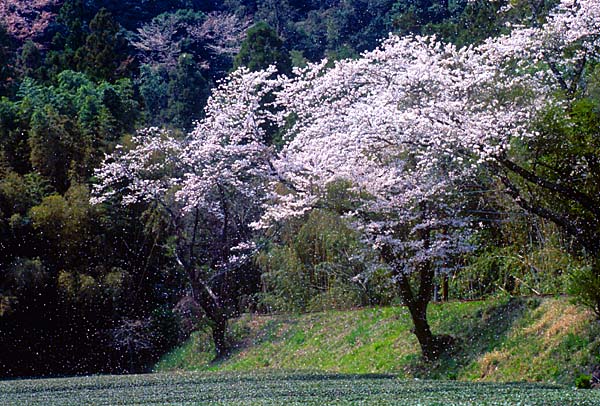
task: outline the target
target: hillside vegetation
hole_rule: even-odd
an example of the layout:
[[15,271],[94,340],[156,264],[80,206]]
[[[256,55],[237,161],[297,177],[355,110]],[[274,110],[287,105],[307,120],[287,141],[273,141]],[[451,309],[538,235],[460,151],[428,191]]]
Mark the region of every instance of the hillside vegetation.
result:
[[340,373],[394,373],[404,378],[473,380],[477,381],[508,382],[514,381],[549,382],[572,385],[576,377],[583,373],[589,373],[590,366],[598,361],[597,356],[600,345],[596,323],[590,323],[592,315],[571,304],[567,298],[531,298],[527,299],[495,299],[487,301],[459,302],[431,305],[429,314],[433,328],[442,334],[450,334],[458,340],[453,354],[433,364],[423,364],[415,336],[410,332],[411,324],[407,309],[400,307],[371,308],[348,311],[334,311],[293,316],[287,315],[262,316],[246,315],[234,321],[232,328],[236,348],[230,357],[214,363],[210,337],[207,333],[194,333],[187,342],[164,357],[155,367],[156,371],[192,370],[207,371],[254,371],[260,369],[283,370],[316,370]]
[[[572,382],[598,363],[595,338],[600,307],[600,0],[119,0],[0,0],[0,379],[148,372],[161,360],[156,369],[245,370],[266,369],[331,371],[335,373],[393,372],[401,377]],[[429,303],[450,298],[467,301],[497,298],[487,302],[458,302],[426,309]],[[527,299],[570,295],[590,312],[571,306],[566,299]],[[187,346],[171,351],[199,327]],[[272,316],[243,316],[249,312]]]

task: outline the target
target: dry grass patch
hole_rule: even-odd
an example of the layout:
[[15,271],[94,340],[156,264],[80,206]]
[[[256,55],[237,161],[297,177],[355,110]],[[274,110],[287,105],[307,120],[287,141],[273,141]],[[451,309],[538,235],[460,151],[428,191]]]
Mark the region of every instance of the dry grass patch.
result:
[[548,345],[552,345],[563,336],[568,333],[581,334],[589,323],[592,316],[591,312],[586,309],[565,303],[561,301],[551,300],[543,303],[534,311],[533,318],[539,320],[530,326],[523,329],[522,333],[525,335],[536,335],[544,338],[544,344]]

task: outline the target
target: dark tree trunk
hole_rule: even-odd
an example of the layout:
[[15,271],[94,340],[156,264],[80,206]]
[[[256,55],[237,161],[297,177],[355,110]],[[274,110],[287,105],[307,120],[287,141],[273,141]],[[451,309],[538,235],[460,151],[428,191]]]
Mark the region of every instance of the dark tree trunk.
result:
[[[434,289],[434,281],[435,271],[431,261],[426,260],[415,269],[415,273],[419,280],[419,286],[414,293],[410,281],[410,276],[401,272],[397,272],[396,276],[399,289],[404,303],[409,310],[414,326],[414,332],[419,342],[424,360],[431,361],[437,359],[443,353],[448,350],[452,342],[452,338],[448,336],[435,336],[432,332],[427,319],[427,306],[433,297]],[[420,235],[421,239],[424,243],[424,249],[428,248],[430,244],[430,230],[422,230]]]
[[[433,277],[429,278],[423,273],[429,273],[425,270],[421,270],[421,274],[419,292],[415,297],[408,276],[399,276],[398,282],[402,298],[409,311],[414,327],[413,331],[416,336],[421,348],[422,355],[425,360],[431,361],[436,359],[448,348],[445,348],[448,340],[441,337],[434,336],[429,325],[427,318],[427,307],[431,298],[433,290]],[[432,275],[434,271],[430,271]]]
[[245,295],[251,295],[260,291],[261,286],[260,271],[252,266],[241,266],[222,271],[214,275],[208,280],[204,280],[199,271],[195,270],[188,270],[188,275],[192,288],[194,299],[202,309],[210,321],[217,359],[224,357],[230,352],[226,338],[227,327],[229,319],[239,314],[239,298]]
[[212,320],[212,332],[216,355],[216,359],[220,359],[224,357],[228,354],[229,350],[226,340],[227,318],[223,317],[216,320]]
[[448,276],[447,274],[443,274],[442,279],[442,301],[447,302],[449,299],[449,283]]
[[427,312],[427,305],[424,306],[409,306],[409,310],[414,326],[414,331],[421,348],[423,356],[426,360],[434,360],[439,356],[440,350],[436,345],[436,338],[432,333],[427,320],[426,310]]
[[195,272],[191,272],[190,279],[194,298],[200,306],[210,321],[217,359],[221,358],[228,353],[226,338],[226,334],[228,318],[223,304],[207,284],[201,282]]

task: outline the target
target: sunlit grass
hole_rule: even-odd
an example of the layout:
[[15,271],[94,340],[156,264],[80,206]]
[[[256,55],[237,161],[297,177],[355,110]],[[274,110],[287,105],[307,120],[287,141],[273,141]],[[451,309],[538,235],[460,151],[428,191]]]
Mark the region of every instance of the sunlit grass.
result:
[[569,303],[568,299],[510,299],[505,298],[479,302],[455,302],[431,305],[429,313],[432,329],[439,334],[450,334],[457,339],[456,349],[436,363],[423,363],[419,355],[418,343],[410,330],[412,326],[407,310],[402,307],[372,308],[347,311],[335,311],[302,315],[244,316],[232,324],[234,351],[228,359],[214,363],[210,336],[205,332],[194,335],[189,341],[163,358],[156,367],[156,371],[189,370],[212,371],[309,370],[356,374],[373,373],[392,373],[404,378],[439,379],[467,381],[480,380],[499,382],[523,381],[536,382],[550,382],[572,385],[576,376],[582,373],[589,373],[589,368],[597,362],[600,336],[590,313]]

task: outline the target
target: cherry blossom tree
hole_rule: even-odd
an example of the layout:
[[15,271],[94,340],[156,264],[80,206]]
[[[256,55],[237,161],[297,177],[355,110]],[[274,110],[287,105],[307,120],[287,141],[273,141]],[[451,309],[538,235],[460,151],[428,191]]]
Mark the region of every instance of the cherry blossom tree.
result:
[[268,160],[273,151],[264,141],[263,124],[271,118],[258,107],[268,90],[269,77],[274,71],[251,73],[243,69],[233,74],[212,95],[206,108],[206,116],[187,137],[181,140],[166,131],[154,128],[139,132],[133,139],[131,148],[119,147],[96,172],[98,183],[95,188],[93,202],[100,203],[115,200],[125,205],[140,203],[152,205],[162,211],[175,238],[174,256],[188,278],[192,294],[211,322],[217,358],[227,353],[225,336],[227,320],[235,314],[234,305],[240,294],[255,292],[259,283],[259,275],[249,259],[254,250],[252,239],[255,233],[249,224],[259,219],[267,190],[265,181],[271,170]]
[[[206,15],[183,15],[176,13],[165,13],[158,16],[138,29],[132,44],[139,52],[140,56],[144,62],[153,65],[161,64],[173,69],[179,57],[184,52],[183,44],[190,41],[204,49],[206,54],[211,55],[232,57],[239,51],[240,45],[250,24],[250,18],[240,18],[232,14],[220,12],[213,12]],[[200,62],[204,68],[209,68],[209,59]]]
[[[562,0],[543,20],[536,15],[533,26],[515,25],[509,34],[487,40],[480,46],[458,50],[459,59],[453,58],[462,73],[436,95],[438,102],[447,97],[451,104],[436,103],[420,114],[435,118],[441,130],[432,145],[454,151],[455,159],[463,159],[466,153],[480,167],[485,167],[505,184],[505,191],[526,211],[555,222],[592,256],[600,253],[600,220],[598,190],[590,179],[598,179],[597,148],[593,140],[585,137],[580,120],[582,99],[590,98],[600,47],[600,3],[592,0]],[[539,10],[539,1],[531,1],[533,11]],[[559,129],[569,127],[572,134]]]
[[[410,311],[425,358],[436,358],[448,342],[432,334],[426,320],[426,308],[431,296],[434,268],[469,249],[466,239],[469,220],[463,210],[468,201],[463,193],[480,171],[499,177],[517,203],[527,210],[555,221],[591,248],[597,243],[597,216],[587,232],[582,221],[576,223],[531,199],[511,181],[509,175],[557,193],[563,199],[569,199],[592,214],[597,210],[596,199],[566,185],[544,179],[514,159],[519,147],[540,136],[535,123],[544,112],[555,106],[568,113],[564,98],[556,99],[557,90],[568,96],[576,94],[587,65],[597,56],[600,16],[598,2],[563,0],[542,25],[535,27],[515,27],[510,34],[486,40],[482,45],[460,48],[426,37],[389,37],[377,50],[365,54],[358,60],[337,62],[330,70],[326,61],[296,72],[296,77],[286,81],[277,96],[283,119],[288,121],[287,143],[274,167],[290,192],[278,196],[263,218],[261,226],[302,214],[321,203],[328,185],[341,179],[350,181],[357,200],[355,209],[347,214],[355,225],[379,252],[382,260],[392,269],[403,298]],[[418,276],[420,283],[416,293],[409,282],[410,275]]]
[[189,33],[194,40],[205,42],[208,50],[218,55],[224,55],[233,56],[239,52],[242,42],[246,35],[246,32],[251,24],[251,18],[247,17],[241,18],[233,14],[221,12],[210,12],[201,25],[193,25],[188,27]]
[[[465,210],[471,203],[465,192],[475,187],[482,171],[501,180],[517,203],[528,211],[553,220],[593,252],[598,252],[598,198],[581,188],[541,176],[530,163],[522,160],[518,154],[540,138],[539,121],[549,110],[570,115],[572,102],[581,91],[589,65],[598,59],[600,6],[596,0],[562,0],[543,23],[533,27],[514,26],[510,34],[486,40],[480,45],[461,48],[438,41],[435,37],[389,37],[375,50],[356,60],[337,61],[332,68],[326,60],[295,71],[294,76],[273,79],[274,68],[254,74],[242,71],[231,76],[210,100],[206,117],[183,143],[155,130],[138,135],[135,149],[116,153],[98,173],[101,183],[96,193],[103,200],[118,192],[125,204],[137,201],[156,202],[168,212],[178,236],[178,257],[191,282],[196,297],[214,322],[215,342],[223,350],[224,313],[218,299],[197,264],[207,264],[215,270],[231,262],[236,247],[251,234],[250,225],[257,230],[302,215],[325,203],[328,187],[340,181],[348,185],[352,202],[345,214],[390,270],[412,317],[424,358],[435,359],[448,347],[449,339],[433,335],[427,320],[427,306],[432,297],[434,274],[452,271],[455,258],[470,250],[471,221]],[[575,209],[563,214],[527,194],[535,186],[573,203]],[[275,114],[285,145],[274,160],[270,158],[272,151],[262,142],[265,128],[272,126]],[[586,176],[593,172],[597,155],[575,157],[573,169]],[[199,230],[205,230],[211,241],[221,238],[217,250],[205,249],[198,253]],[[267,94],[276,101],[268,106],[264,102]],[[271,179],[271,195],[266,188],[266,179]]]
[[[378,253],[383,264],[389,267],[414,323],[416,335],[426,359],[435,359],[450,345],[449,337],[434,336],[427,321],[427,307],[433,296],[435,275],[453,271],[454,259],[472,248],[468,242],[470,221],[464,210],[468,202],[461,193],[468,188],[468,178],[475,172],[461,161],[452,159],[452,153],[430,147],[446,128],[438,121],[447,118],[434,109],[440,107],[433,104],[454,82],[461,71],[448,62],[463,55],[451,45],[444,46],[433,39],[417,37],[391,37],[378,50],[364,55],[361,59],[337,62],[330,70],[326,61],[296,72],[297,76],[284,82],[280,91],[276,92],[282,120],[292,124],[287,126],[287,143],[274,163],[279,177],[276,182],[282,183],[290,192],[275,197],[274,205],[268,209],[258,226],[266,226],[292,217],[304,215],[307,211],[326,203],[327,189],[339,180],[349,183],[353,202],[346,214],[351,223]],[[411,282],[417,279],[417,289]],[[431,115],[423,112],[430,108]]]

